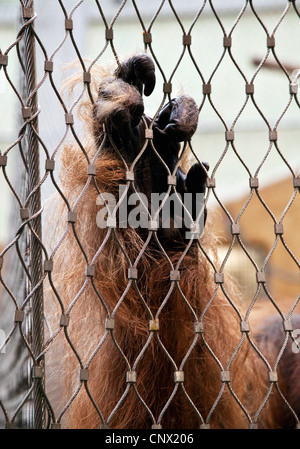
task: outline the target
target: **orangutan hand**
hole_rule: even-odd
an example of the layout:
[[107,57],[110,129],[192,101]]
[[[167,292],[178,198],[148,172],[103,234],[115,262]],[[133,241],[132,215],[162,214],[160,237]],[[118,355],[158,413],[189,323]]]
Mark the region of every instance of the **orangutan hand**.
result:
[[[119,66],[112,77],[105,80],[99,87],[99,95],[94,110],[94,119],[101,117],[102,110],[107,112],[103,120],[111,139],[112,144],[127,163],[129,168],[145,144],[145,128],[153,128],[153,140],[149,141],[144,151],[140,156],[135,166],[135,175],[136,189],[146,194],[149,199],[152,193],[161,194],[167,192],[170,183],[183,198],[185,192],[193,195],[191,216],[195,221],[199,208],[195,207],[197,202],[196,195],[205,193],[207,174],[209,167],[207,163],[195,163],[186,175],[180,166],[176,168],[179,159],[180,147],[180,142],[189,141],[197,129],[198,119],[198,109],[194,99],[187,95],[182,95],[173,99],[164,106],[154,122],[144,114],[143,92],[147,96],[153,92],[155,85],[155,68],[152,60],[147,54],[141,54],[129,59]],[[206,218],[206,210],[204,210],[204,222]]]

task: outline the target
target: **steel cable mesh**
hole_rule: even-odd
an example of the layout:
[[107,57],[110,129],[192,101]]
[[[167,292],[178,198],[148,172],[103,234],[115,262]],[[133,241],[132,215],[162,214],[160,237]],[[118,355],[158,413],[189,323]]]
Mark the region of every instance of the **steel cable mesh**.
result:
[[[103,429],[109,426],[132,390],[145,410],[152,428],[161,428],[164,424],[164,417],[179,389],[198,419],[200,428],[208,428],[212,417],[228,392],[245,416],[250,428],[258,426],[261,413],[275,389],[299,426],[299,419],[278,386],[277,368],[287,346],[293,339],[292,318],[300,297],[294,299],[287,314],[283,313],[274,295],[268,288],[266,277],[269,262],[280,242],[297,269],[300,265],[297,256],[286,240],[283,223],[299,197],[300,177],[281,150],[279,143],[279,125],[292,104],[299,108],[297,74],[293,78],[276,52],[278,30],[288,14],[293,14],[300,19],[299,9],[295,1],[287,1],[272,31],[268,30],[256,9],[255,1],[241,1],[240,10],[230,30],[226,31],[214,1],[201,1],[188,27],[184,26],[175,1],[161,1],[147,26],[139,1],[121,1],[112,18],[108,19],[102,2],[97,0],[93,3],[105,35],[104,45],[92,61],[79,51],[75,30],[76,17],[84,12],[87,2],[83,0],[73,3],[69,10],[64,0],[58,0],[60,19],[64,21],[64,35],[55,49],[50,51],[43,42],[35,29],[40,17],[34,10],[34,1],[20,1],[22,22],[15,41],[0,54],[0,64],[7,81],[7,87],[13,91],[18,100],[23,120],[16,139],[1,153],[0,160],[3,175],[15,199],[15,209],[20,208],[22,224],[13,223],[17,234],[0,253],[2,303],[9,302],[15,312],[3,347],[8,347],[16,334],[21,339],[29,364],[29,374],[19,402],[11,407],[2,391],[0,398],[1,420],[8,428],[18,423],[24,407],[34,408],[33,426],[59,428],[76,404],[84,390],[89,399],[89,408],[98,415],[99,424]],[[153,59],[162,81],[162,89],[156,111],[150,124],[146,125],[146,140],[138,155],[130,167],[123,158],[126,177],[125,197],[131,187],[139,195],[135,185],[134,170],[150,142],[153,153],[164,164],[169,181],[167,195],[176,194],[176,186],[173,181],[179,164],[171,171],[153,144],[153,124],[164,104],[172,99],[173,82],[180,67],[188,58],[197,73],[199,84],[202,88],[202,99],[198,104],[200,121],[207,106],[216,114],[224,130],[225,144],[210,172],[207,184],[206,207],[214,199],[230,229],[231,237],[224,256],[218,266],[199,238],[197,243],[200,253],[208,261],[215,284],[215,290],[200,316],[180,287],[181,268],[193,242],[192,238],[174,265],[158,238],[155,220],[150,216],[148,234],[135,260],[130,261],[110,210],[105,236],[97,250],[86,248],[81,241],[80,218],[92,185],[100,197],[103,193],[97,183],[95,162],[108,139],[122,159],[109,130],[105,130],[102,142],[91,160],[76,114],[83,98],[95,103],[92,86],[94,67],[102,62],[109,51],[114,56],[116,68],[122,59],[115,44],[115,26],[129,4],[134,8],[144,49]],[[262,402],[257,405],[256,413],[252,416],[231,385],[232,367],[241,347],[246,344],[258,354],[265,366],[269,381],[269,387]],[[194,399],[185,388],[185,367],[200,340],[220,370],[220,390],[205,417],[198,408]],[[101,403],[90,389],[90,374],[93,362],[105,347],[108,339],[112,340],[124,371],[125,386],[122,395],[116,398],[108,416],[103,416]],[[153,341],[160,347],[164,358],[160,362],[171,365],[175,375],[170,381],[174,386],[166,402],[160,405],[160,413],[156,416],[137,385],[139,369]],[[211,346],[209,337],[205,331],[207,313],[220,290],[240,323],[240,339],[226,364],[222,362]],[[251,313],[262,291],[281,317],[285,333],[285,338],[274,363],[267,359],[251,336],[249,324]],[[152,310],[139,288],[139,263],[153,238],[170,267],[169,288],[158,309]],[[184,307],[190,312],[194,327],[194,337],[185,349],[180,364],[173,359],[172,348],[166,347],[159,326],[174,291],[178,291]],[[124,291],[116,300],[113,309],[107,304],[95,281],[98,260],[110,239],[114,239],[115,245],[128,261],[128,278]],[[123,308],[128,293],[133,287],[149,323],[149,331],[134,361],[115,336],[119,310]],[[285,75],[289,97],[275,124],[271,124],[255,97],[256,79],[269,61],[271,54],[274,58],[279,69]],[[240,153],[234,134],[249,102],[263,121],[269,134],[269,142],[259,164],[251,171]],[[264,54],[251,77],[245,75],[233,50],[235,31],[246,13],[254,16],[265,35],[267,45]],[[241,235],[242,223],[251,202],[256,197],[274,225],[274,241],[260,266],[251,254]],[[275,152],[281,159],[282,163],[289,171],[293,191],[278,220],[261,194],[259,180],[270,154]],[[249,193],[237,216],[233,217],[222,200],[218,187],[219,173],[224,160],[231,151],[247,174],[249,181]],[[227,289],[226,276],[228,263],[236,246],[241,249],[256,273],[256,290],[243,314]],[[222,60],[228,58],[240,75],[245,91],[243,102],[230,123],[223,115],[214,96],[214,79],[222,69]],[[197,59],[193,34],[205,11],[218,23],[222,37],[222,52],[211,73],[204,75],[205,62]],[[62,149],[68,142],[69,137],[86,158],[87,173],[83,188],[76,187],[69,198],[58,180],[56,169]],[[182,31],[182,48],[169,49],[179,56],[170,74],[164,72],[164,63],[158,57],[154,43],[155,27],[163,11],[167,10]],[[39,133],[38,121],[43,112],[36,100],[46,83],[60,106],[65,127],[59,142],[52,147]],[[89,347],[85,341],[79,346],[72,336],[72,316],[79,307],[83,316],[87,312],[85,302],[90,295],[106,316],[104,330]],[[56,60],[66,44],[72,46],[82,77],[80,87],[70,105],[65,101],[55,80]],[[44,213],[40,201],[41,189],[49,179],[64,207],[60,218],[59,236],[56,230],[50,246],[46,230],[41,235],[41,221]],[[58,389],[52,400],[45,387],[44,359],[56,344],[58,348],[56,357],[63,359],[66,347],[76,367],[76,380],[65,379],[64,366],[49,381],[52,389]],[[54,270],[58,255],[64,253],[68,268],[73,261],[78,277],[76,287],[70,291],[66,279],[65,291],[71,298],[66,302],[61,285],[57,285]],[[7,277],[6,262],[15,249],[26,287],[24,292],[12,292]],[[23,196],[5,171],[12,155],[26,175],[27,193]],[[9,71],[10,56],[15,50],[18,55],[20,67],[26,80],[26,90],[22,91],[11,79]],[[50,295],[52,307],[56,310],[55,320],[46,316],[42,320],[44,295]],[[44,56],[44,68],[41,79],[36,78],[35,59],[36,50]],[[182,156],[188,153],[201,164],[199,156],[192,142],[184,142]],[[70,242],[78,248],[81,260],[69,261],[68,246]],[[25,238],[27,251],[20,250],[19,243]],[[29,314],[30,329],[25,325],[24,314]],[[68,383],[67,394],[61,399],[64,383]],[[45,160],[45,168],[40,166],[39,155]],[[113,213],[119,210],[121,198]]]

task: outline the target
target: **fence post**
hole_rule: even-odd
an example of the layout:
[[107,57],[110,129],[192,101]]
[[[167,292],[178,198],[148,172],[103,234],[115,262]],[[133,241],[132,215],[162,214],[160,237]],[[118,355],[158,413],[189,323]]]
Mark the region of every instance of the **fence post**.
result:
[[[31,299],[32,305],[31,325],[32,327],[32,348],[35,359],[35,364],[39,367],[38,371],[39,375],[36,375],[37,371],[35,366],[32,374],[34,383],[33,396],[33,428],[43,428],[45,423],[44,388],[44,358],[40,356],[43,347],[44,333],[44,321],[43,284],[36,288]],[[27,99],[26,107],[30,113],[31,118],[38,110],[36,82],[36,59],[35,38],[33,30],[34,24],[34,0],[24,0],[22,9],[24,21],[31,21],[25,30],[24,37],[24,58],[25,80],[25,95]],[[38,117],[32,118],[27,126],[27,146],[28,180],[27,184],[28,192],[28,196],[31,192],[29,203],[30,215],[31,216],[41,210],[41,198],[39,185],[40,179],[40,166],[38,132]],[[43,274],[43,266],[41,241],[42,237],[42,233],[41,214],[31,221],[30,244],[31,286],[32,291],[40,281]]]

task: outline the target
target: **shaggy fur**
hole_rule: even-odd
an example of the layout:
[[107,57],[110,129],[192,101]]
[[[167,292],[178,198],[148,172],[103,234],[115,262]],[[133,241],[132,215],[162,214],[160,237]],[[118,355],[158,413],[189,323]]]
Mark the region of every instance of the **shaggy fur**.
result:
[[[269,389],[268,369],[249,342],[249,334],[240,332],[239,296],[228,278],[222,286],[214,283],[214,272],[218,265],[213,254],[217,244],[209,215],[200,243],[193,243],[182,259],[186,245],[178,235],[169,236],[163,250],[154,232],[149,245],[145,248],[145,237],[135,229],[100,229],[95,222],[99,209],[99,192],[118,194],[118,185],[130,183],[125,179],[124,144],[115,148],[112,141],[104,131],[109,129],[111,117],[130,110],[138,117],[133,124],[141,150],[145,142],[144,137],[145,123],[152,124],[148,117],[138,120],[143,111],[142,94],[131,80],[124,81],[120,74],[95,70],[93,77],[96,102],[93,107],[89,99],[81,104],[79,113],[86,125],[84,151],[75,144],[62,147],[60,189],[67,201],[59,195],[54,205],[52,242],[57,243],[63,233],[64,238],[54,254],[54,264],[47,304],[47,314],[52,327],[59,330],[50,346],[54,390],[59,391],[55,416],[70,428],[96,428],[107,423],[113,428],[149,428],[158,422],[164,428],[197,428],[204,423],[209,423],[212,428],[246,428],[254,419]],[[287,421],[292,428],[296,422],[291,413],[284,423],[281,413],[282,401],[275,387],[258,418],[259,427],[282,427]],[[154,177],[145,158],[142,164],[137,166],[136,175],[142,174],[138,188],[148,193]],[[69,209],[77,212],[77,222],[66,224],[66,214]],[[137,262],[138,280],[128,279],[128,269]],[[179,264],[180,280],[170,282],[170,271]],[[184,371],[184,383],[174,383],[174,371]],[[133,370],[137,373],[136,383],[127,383],[126,373]],[[61,313],[71,317],[68,326],[58,326]],[[87,167],[95,158],[96,176],[88,176]],[[107,317],[115,318],[115,329],[104,329]],[[149,322],[159,318],[159,331],[149,331]],[[220,382],[220,371],[230,371],[230,382]],[[89,380],[80,380],[79,373],[82,368],[89,368]],[[95,276],[86,276],[86,266],[94,264]],[[195,333],[194,327],[201,320],[205,332]]]

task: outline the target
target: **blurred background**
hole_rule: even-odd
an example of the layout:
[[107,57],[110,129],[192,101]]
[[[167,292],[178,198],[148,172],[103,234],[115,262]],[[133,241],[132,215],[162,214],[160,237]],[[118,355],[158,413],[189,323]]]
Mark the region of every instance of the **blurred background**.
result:
[[[144,101],[147,115],[154,116],[164,99],[163,82],[172,82],[172,96],[185,92],[194,97],[200,109],[198,130],[192,141],[192,147],[198,159],[209,161],[211,174],[215,181],[215,188],[208,191],[208,206],[212,224],[220,237],[219,254],[222,267],[234,277],[241,290],[245,308],[255,299],[267,302],[275,310],[264,288],[258,289],[256,271],[265,271],[267,292],[284,313],[288,313],[299,297],[300,219],[299,180],[300,158],[300,114],[298,94],[291,93],[291,84],[295,93],[300,67],[300,2],[283,0],[255,0],[248,2],[241,0],[215,0],[211,2],[196,0],[150,1],[122,2],[118,0],[84,1],[66,0],[62,2],[67,13],[73,20],[72,40],[65,29],[65,17],[59,1],[34,0],[35,31],[42,45],[36,44],[37,83],[42,82],[38,89],[39,123],[41,179],[45,173],[46,147],[50,156],[58,149],[66,131],[64,112],[50,82],[49,76],[44,79],[44,60],[51,57],[54,64],[53,81],[59,92],[66,77],[66,66],[78,59],[74,43],[83,59],[95,61],[99,64],[116,63],[111,45],[106,45],[105,28],[113,27],[113,46],[120,59],[137,52],[144,52],[143,31],[151,32],[152,41],[147,50],[156,60],[157,83],[154,93]],[[16,46],[10,47],[16,40],[20,27],[20,0],[0,0],[0,47],[3,55],[9,48],[9,61],[6,77],[2,66],[0,73],[0,151],[8,154],[9,162],[4,172],[0,172],[0,253],[13,239],[20,225],[19,208],[11,187],[20,192],[24,183],[20,154],[16,142],[22,121],[20,117],[20,102],[12,84],[19,89],[22,84],[22,73],[18,59]],[[21,304],[23,293],[19,286],[25,278],[17,260],[8,284]],[[49,175],[42,186],[42,205],[46,203],[54,188]],[[231,235],[231,222],[238,222],[240,226],[240,241]],[[249,187],[249,178],[257,178],[259,183],[258,191]],[[191,34],[191,46],[183,46],[182,34]],[[282,223],[284,234],[275,235],[274,223]],[[225,140],[225,131],[234,130],[234,141]],[[275,48],[267,48],[267,36],[275,38]],[[269,130],[277,130],[277,141],[270,141]],[[211,84],[211,94],[203,94],[203,84]],[[224,36],[231,37],[230,47],[224,49]],[[254,85],[254,93],[246,92],[246,85]],[[5,297],[2,302],[1,315],[5,315]],[[75,127],[80,135],[80,124],[75,120]]]

